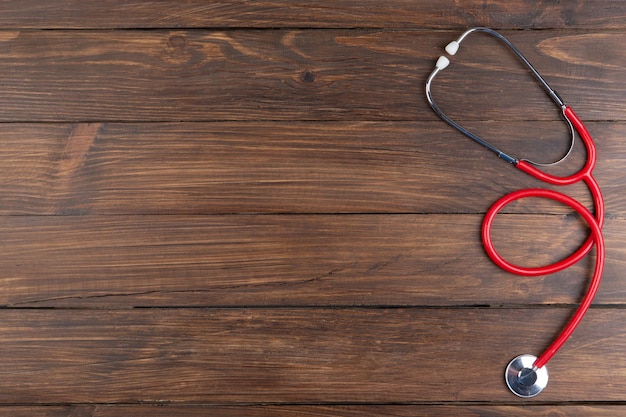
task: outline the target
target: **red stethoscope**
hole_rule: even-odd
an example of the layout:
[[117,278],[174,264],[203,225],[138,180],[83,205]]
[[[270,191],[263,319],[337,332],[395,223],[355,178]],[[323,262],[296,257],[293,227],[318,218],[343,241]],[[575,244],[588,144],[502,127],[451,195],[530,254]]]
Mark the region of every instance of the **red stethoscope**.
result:
[[[525,276],[535,276],[552,274],[572,266],[584,257],[596,246],[596,257],[594,273],[588,290],[577,310],[560,334],[538,358],[532,355],[521,355],[513,359],[506,368],[505,379],[508,387],[516,395],[527,398],[538,394],[546,387],[548,380],[547,363],[563,345],[574,331],[589,308],[597,292],[604,268],[605,250],[602,229],[604,218],[604,201],[598,184],[592,175],[596,160],[596,149],[590,134],[576,114],[546,82],[518,49],[507,39],[496,31],[478,26],[465,31],[457,40],[447,45],[445,49],[448,54],[455,55],[460,44],[468,35],[474,32],[486,33],[498,39],[510,48],[537,80],[557,106],[561,108],[563,116],[571,132],[571,144],[567,153],[558,161],[548,164],[541,164],[524,159],[518,159],[508,155],[473,133],[462,127],[441,111],[433,99],[431,92],[431,84],[436,75],[451,63],[445,56],[439,57],[434,70],[428,78],[426,85],[426,95],[429,103],[438,116],[465,135],[493,152],[522,171],[544,182],[555,185],[569,185],[583,181],[588,187],[593,198],[595,215],[579,202],[564,194],[553,190],[534,188],[519,190],[506,195],[495,202],[487,212],[482,225],[482,239],[486,252],[493,262],[503,269],[514,274]],[[565,204],[580,214],[589,226],[591,232],[589,237],[575,252],[565,258],[550,265],[529,268],[510,263],[497,252],[491,239],[491,228],[496,215],[511,202],[528,197],[546,198]],[[572,151],[574,140],[574,128],[578,133],[586,147],[587,157],[584,167],[574,174],[566,177],[558,177],[541,171],[537,166],[547,166],[556,164],[564,160]]]

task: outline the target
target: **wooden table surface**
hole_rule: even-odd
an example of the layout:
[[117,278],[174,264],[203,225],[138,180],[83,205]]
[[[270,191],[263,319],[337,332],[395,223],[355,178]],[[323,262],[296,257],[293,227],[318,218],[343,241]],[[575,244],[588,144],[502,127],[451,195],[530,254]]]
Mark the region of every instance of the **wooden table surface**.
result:
[[[396,416],[622,416],[626,414],[626,52],[626,2],[619,0],[560,1],[238,1],[0,0],[0,414],[15,416]],[[443,47],[467,28],[478,25],[496,28],[512,40],[586,123],[598,146],[596,177],[605,195],[607,263],[600,291],[582,325],[549,364],[550,382],[545,392],[530,400],[516,398],[505,386],[503,375],[508,360],[521,353],[539,354],[552,341],[580,301],[591,277],[595,255],[556,275],[527,278],[504,273],[486,257],[479,237],[483,214],[497,198],[515,189],[544,186],[465,138],[438,119],[427,104],[423,85]],[[473,35],[432,89],[445,112],[512,154],[543,161],[555,160],[567,147],[567,129],[554,106],[508,50],[488,35]],[[578,247],[589,232],[579,217],[563,206],[530,198],[513,205],[497,218],[493,233],[497,248],[509,260],[534,267],[560,259]],[[567,174],[581,167],[586,153],[578,140],[573,156],[550,172]],[[589,192],[582,184],[563,190],[591,207]]]

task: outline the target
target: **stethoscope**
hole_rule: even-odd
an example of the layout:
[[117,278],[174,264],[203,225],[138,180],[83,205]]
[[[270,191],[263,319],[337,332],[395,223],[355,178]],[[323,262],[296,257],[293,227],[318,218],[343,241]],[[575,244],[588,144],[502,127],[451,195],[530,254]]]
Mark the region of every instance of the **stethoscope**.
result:
[[[507,366],[505,372],[505,381],[510,390],[518,396],[527,398],[537,395],[546,387],[548,380],[548,373],[546,365],[567,340],[581,321],[598,290],[604,267],[605,250],[602,232],[604,216],[604,203],[600,189],[592,174],[596,159],[596,150],[591,136],[576,114],[548,84],[518,49],[506,38],[492,29],[477,27],[466,31],[455,41],[448,44],[445,49],[449,55],[455,55],[461,42],[471,33],[480,32],[491,35],[509,47],[528,69],[554,102],[559,107],[571,133],[571,141],[569,149],[563,157],[554,163],[542,164],[525,159],[519,159],[506,154],[488,142],[459,125],[443,112],[435,102],[431,92],[431,84],[436,75],[451,63],[444,55],[438,58],[435,68],[426,81],[426,94],[429,104],[439,117],[468,137],[496,154],[522,171],[544,182],[555,185],[569,185],[582,181],[586,183],[593,198],[595,215],[579,202],[562,193],[546,189],[533,188],[515,191],[497,200],[486,213],[482,226],[482,239],[485,250],[494,263],[503,269],[514,274],[525,276],[535,276],[552,274],[572,266],[588,254],[595,243],[596,249],[596,258],[595,267],[591,283],[581,303],[573,316],[558,336],[538,358],[528,354],[517,356]],[[528,197],[536,197],[554,200],[570,207],[580,214],[590,227],[591,233],[585,242],[573,253],[567,257],[550,265],[529,268],[513,264],[504,259],[495,249],[491,236],[491,228],[496,215],[511,202]],[[574,128],[578,133],[586,147],[587,157],[585,165],[575,174],[565,177],[558,177],[541,171],[538,167],[558,164],[569,156],[573,148],[575,135]]]

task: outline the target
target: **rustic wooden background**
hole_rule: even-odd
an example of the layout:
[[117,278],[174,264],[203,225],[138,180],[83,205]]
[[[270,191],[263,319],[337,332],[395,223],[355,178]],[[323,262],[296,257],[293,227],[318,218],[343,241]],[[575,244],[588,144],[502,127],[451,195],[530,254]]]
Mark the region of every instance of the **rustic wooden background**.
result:
[[[626,3],[620,0],[542,1],[436,1],[427,0],[241,1],[2,0],[0,8],[0,415],[197,416],[503,416],[518,415],[623,416],[626,412],[626,142]],[[606,196],[607,265],[599,295],[578,331],[549,365],[551,384],[533,400],[520,400],[507,390],[502,375],[508,360],[521,353],[541,353],[571,315],[590,279],[593,256],[567,271],[549,277],[519,278],[500,271],[483,253],[479,233],[482,216],[491,203],[510,190],[541,185],[452,130],[434,115],[424,98],[424,83],[444,45],[470,26],[493,26],[515,42],[586,123],[600,150],[596,176]],[[546,161],[557,157],[566,148],[567,134],[557,110],[509,52],[489,36],[474,35],[438,80],[433,91],[444,110],[513,154]],[[546,263],[570,253],[588,234],[578,217],[560,206],[529,199],[513,206],[495,222],[494,238],[500,251],[511,260],[529,265]],[[554,172],[574,172],[585,157],[579,143],[574,156]],[[575,185],[566,192],[590,205],[587,189]]]

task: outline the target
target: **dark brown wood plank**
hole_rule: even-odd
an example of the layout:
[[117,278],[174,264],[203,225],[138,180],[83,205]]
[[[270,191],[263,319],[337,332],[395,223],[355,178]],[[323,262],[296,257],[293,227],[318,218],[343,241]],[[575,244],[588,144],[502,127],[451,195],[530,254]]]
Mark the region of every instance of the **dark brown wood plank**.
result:
[[[422,87],[444,45],[459,34],[455,32],[341,30],[211,31],[0,31],[0,66],[4,69],[0,93],[0,121],[114,121],[320,120],[436,120],[426,102]],[[548,31],[505,32],[575,108],[584,120],[624,120],[626,93],[623,45],[626,41],[624,32]],[[560,116],[536,85],[507,51],[493,39],[482,36],[473,40],[474,52],[464,53],[443,75],[435,93],[455,117],[463,109],[463,118],[489,120],[556,120]],[[516,99],[525,96],[524,105]],[[478,106],[471,98],[478,95]]]
[[557,415],[565,415],[569,417],[622,417],[626,411],[626,407],[622,405],[596,405],[592,403],[588,405],[447,405],[333,405],[326,406],[286,405],[213,406],[209,405],[124,405],[80,405],[58,406],[0,406],[0,415],[9,415],[13,417],[30,417],[34,415],[45,417],[90,416],[105,417],[148,416],[152,417],[171,416],[192,417],[196,416],[231,417],[247,416],[252,417],[410,417],[418,416],[445,417],[453,416],[462,417],[508,417],[512,416],[527,417],[553,417]]
[[147,2],[111,0],[107,1],[87,0],[4,0],[0,17],[0,27],[39,28],[84,28],[237,27],[430,27],[443,28],[473,26],[486,26],[516,28],[625,28],[626,9],[621,1],[587,0],[583,2],[548,2],[536,3],[524,1],[488,2],[473,0],[460,2],[451,0],[433,2],[429,0],[406,1],[393,0],[382,3],[375,0],[318,1],[313,4],[307,1],[190,1],[163,0]]
[[[0,213],[5,215],[26,214],[180,214],[253,213],[483,213],[497,198],[516,189],[544,186],[454,131],[442,122],[416,123],[343,123],[252,122],[248,123],[29,124],[0,124]],[[511,154],[546,162],[557,159],[568,147],[565,125],[561,122],[468,123],[467,125]],[[599,146],[596,175],[605,195],[609,216],[626,215],[626,146],[623,141],[626,131],[625,123],[587,123]],[[565,207],[532,201],[511,207],[510,212],[569,213]],[[581,168],[585,155],[579,140],[574,153],[566,163],[550,172],[567,176]],[[588,204],[590,200],[587,189],[582,184],[561,190]]]
[[[105,307],[126,308],[134,306],[291,306],[470,305],[550,304],[578,303],[590,279],[593,257],[559,274],[539,278],[518,277],[499,270],[484,254],[479,235],[481,215],[388,215],[296,216],[220,216],[4,217],[0,227],[0,268],[2,272],[0,304],[9,306],[98,308]],[[494,225],[493,236],[497,247],[505,258],[522,265],[537,266],[555,261],[568,254],[586,237],[586,228],[569,216],[503,215]],[[607,266],[596,304],[622,304],[626,303],[623,236],[626,232],[626,220],[609,218],[605,227],[607,246]]]
[[[590,401],[621,401],[626,386],[624,310],[593,309],[563,350],[550,363],[550,384],[540,397],[524,401],[509,393],[503,381],[503,369],[513,355],[528,352],[536,352],[545,347],[571,310],[554,308],[550,309],[390,309],[348,309],[318,310],[314,309],[138,310],[129,311],[23,310],[0,310],[0,351],[3,359],[0,402],[7,404],[180,402],[225,404],[246,403],[408,402],[463,401],[517,402]],[[472,384],[468,384],[468,375],[480,375]]]

